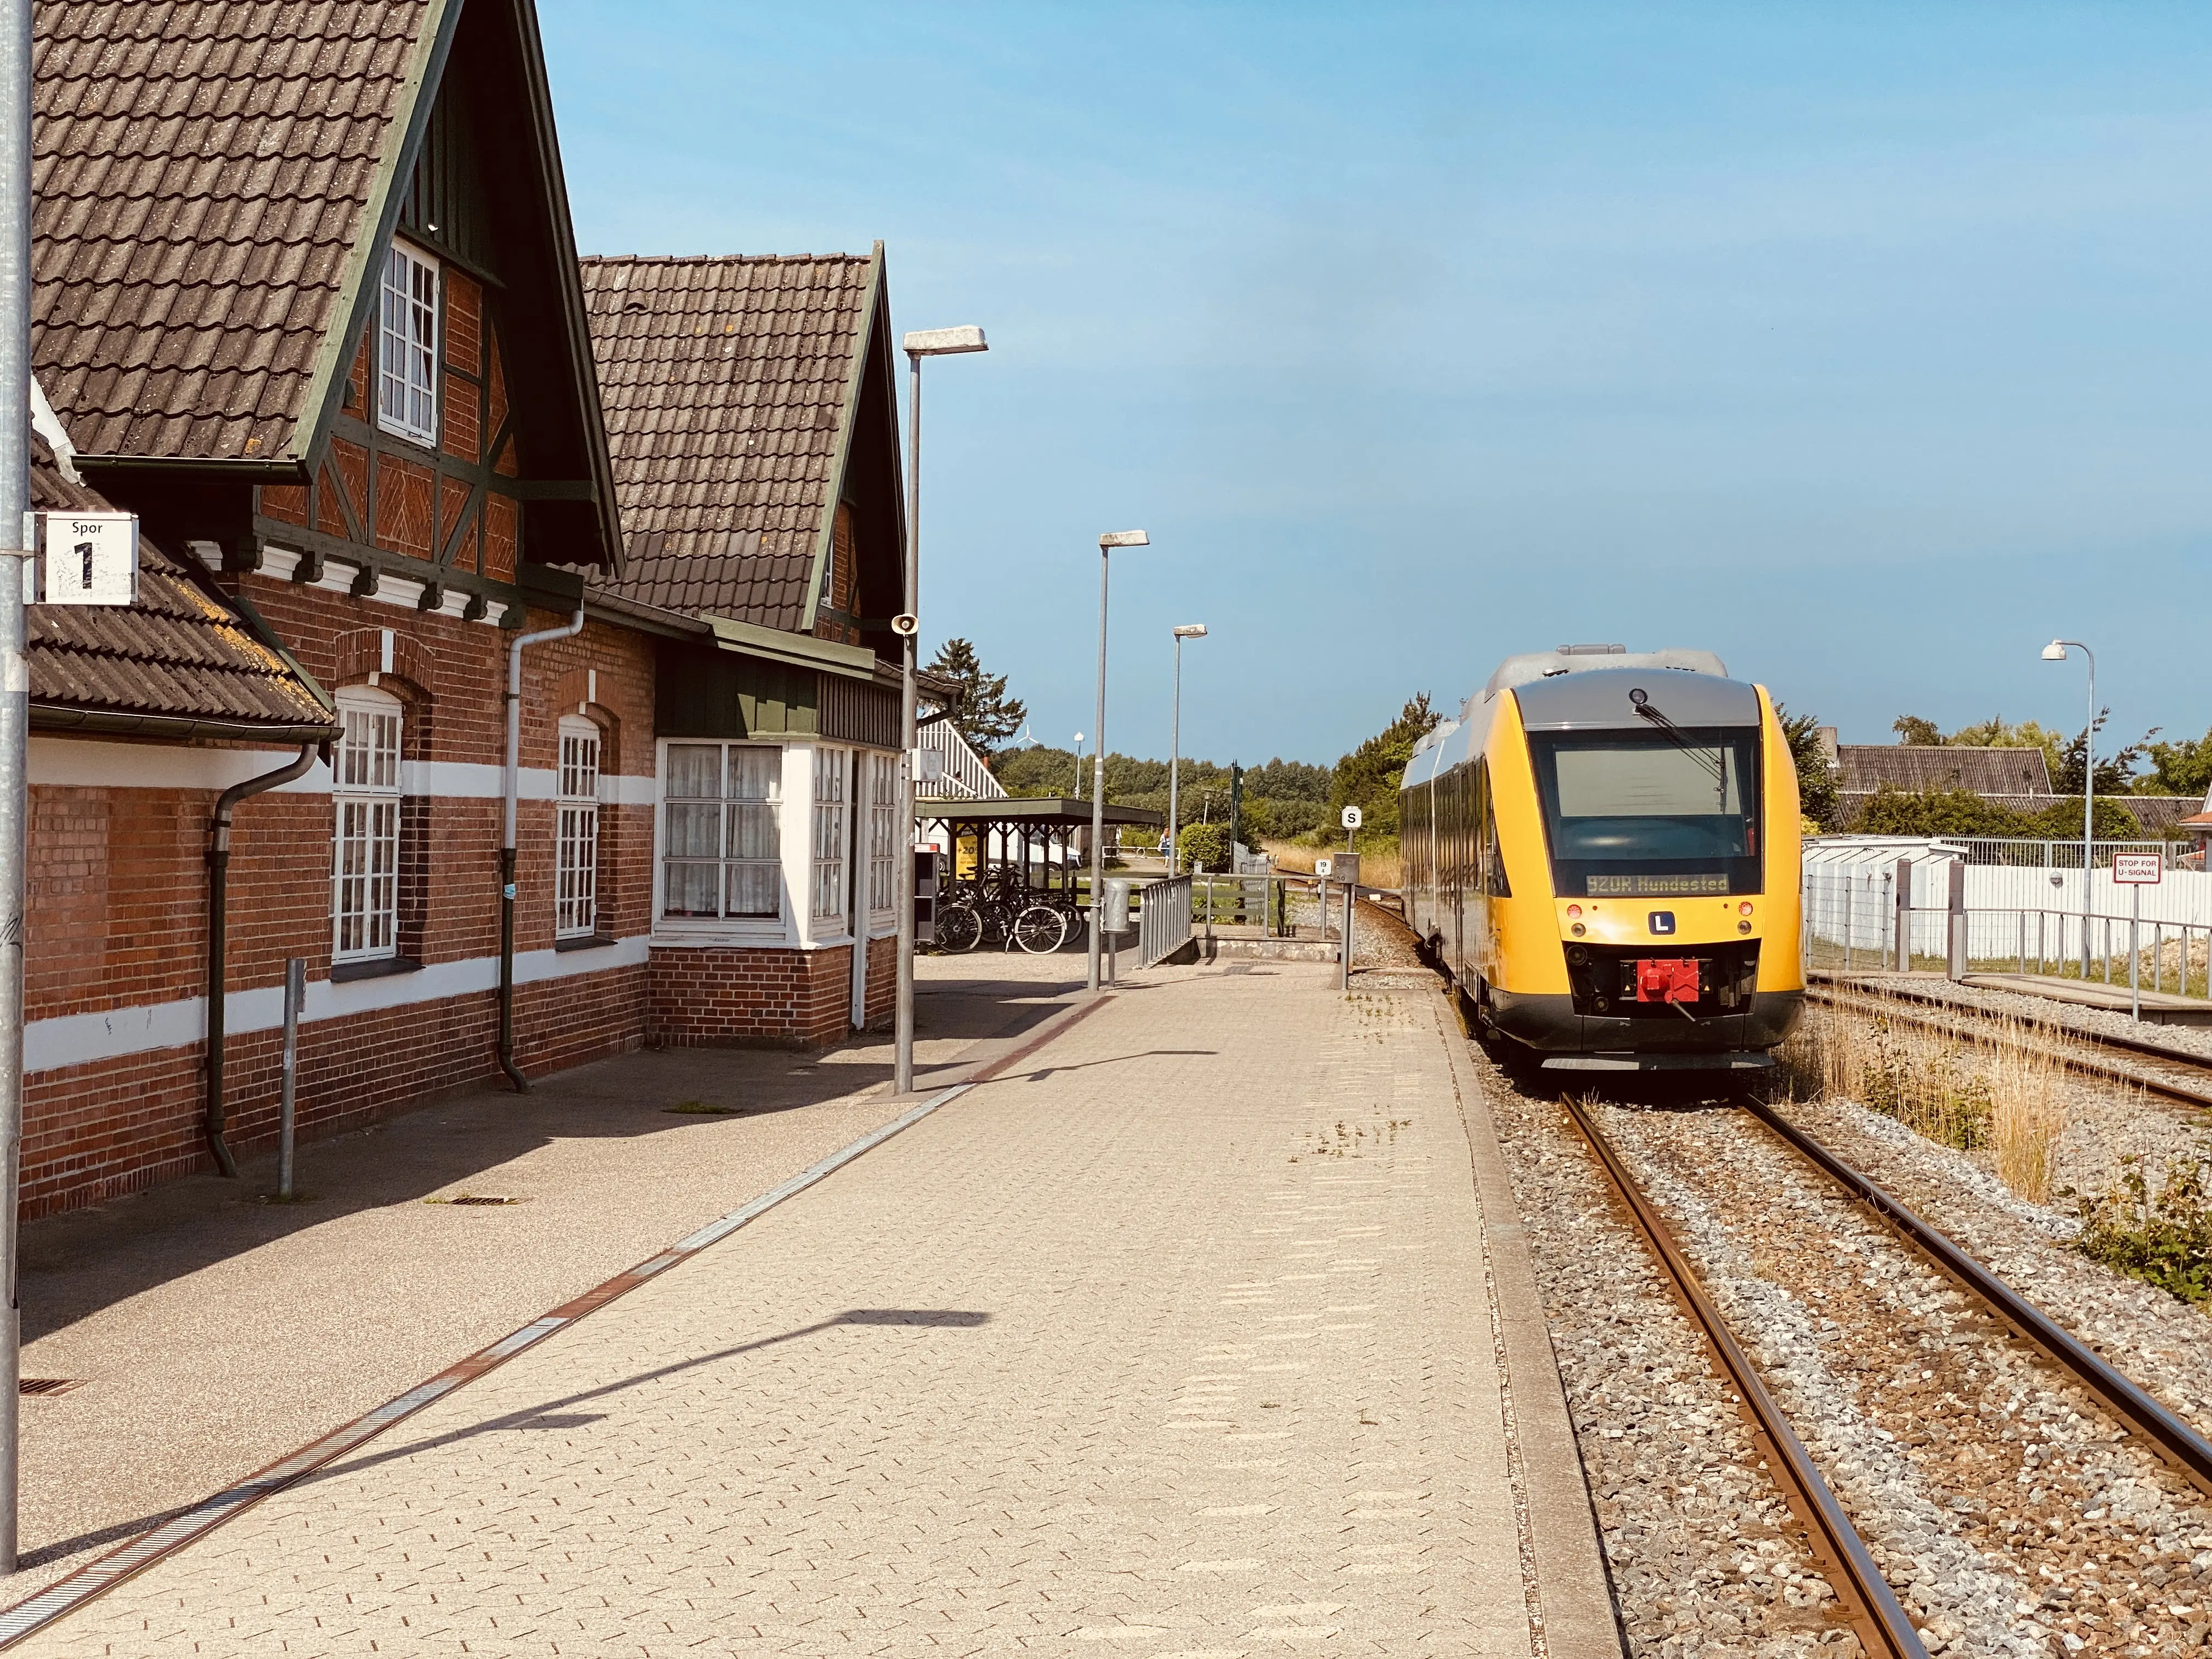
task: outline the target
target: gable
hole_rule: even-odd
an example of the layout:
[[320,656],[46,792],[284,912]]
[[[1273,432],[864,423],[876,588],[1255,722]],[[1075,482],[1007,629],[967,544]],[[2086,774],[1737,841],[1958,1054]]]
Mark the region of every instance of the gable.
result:
[[[892,421],[881,244],[868,256],[590,258],[581,266],[628,556],[621,591],[628,598],[690,614],[722,616],[787,632],[812,632],[827,600],[842,521],[850,538],[873,549],[888,535],[893,567],[901,541],[896,433]],[[881,598],[863,583],[860,599]]]
[[343,310],[353,249],[371,226],[380,167],[406,113],[410,82],[425,72],[441,0],[383,0],[354,4],[239,5],[226,0],[42,0],[33,8],[33,364],[81,455],[255,460],[296,455],[306,401],[325,340]]
[[40,7],[36,362],[88,473],[156,466],[284,484],[318,483],[349,401],[395,233],[496,295],[501,324],[515,337],[501,396],[513,410],[523,562],[617,568],[620,549],[580,289],[534,8],[530,0],[347,0],[346,3],[235,6],[209,0],[148,0],[125,6],[58,0]]

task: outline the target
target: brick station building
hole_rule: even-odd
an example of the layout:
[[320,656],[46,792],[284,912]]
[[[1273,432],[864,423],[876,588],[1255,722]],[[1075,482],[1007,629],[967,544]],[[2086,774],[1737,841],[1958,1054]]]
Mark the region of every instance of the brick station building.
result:
[[[897,769],[894,613],[903,548],[884,258],[580,262],[575,255],[534,12],[526,0],[371,0],[245,8],[209,0],[37,6],[33,360],[41,396],[33,495],[45,511],[113,506],[141,515],[140,598],[125,609],[34,605],[24,1214],[99,1201],[273,1143],[284,962],[307,962],[298,1110],[308,1137],[498,1077],[507,674],[516,639],[580,626],[521,652],[511,1063],[532,1075],[649,1043],[824,1043],[889,1017]],[[231,790],[226,896],[216,904],[214,823]]]

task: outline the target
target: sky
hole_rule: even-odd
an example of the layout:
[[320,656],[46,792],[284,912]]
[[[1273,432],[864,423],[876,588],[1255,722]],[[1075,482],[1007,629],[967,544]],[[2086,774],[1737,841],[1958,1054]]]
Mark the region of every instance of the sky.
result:
[[1704,647],[1854,742],[1890,742],[1896,716],[2082,724],[2085,670],[2039,659],[2054,635],[2087,642],[2116,732],[2197,736],[2212,725],[2212,665],[2203,647],[2212,501],[2212,7],[2005,3],[1520,4],[787,4],[539,0],[579,246],[586,253],[861,252],[885,241],[895,329],[981,324],[991,351],[931,363],[924,381],[922,639],[965,635],[1028,706],[1038,739],[1093,738],[1099,533],[1143,526],[1153,545],[1113,555],[1108,739],[1117,751],[1167,753],[1173,625],[1209,625],[1185,653],[1182,750],[1216,759],[1334,761],[1424,690],[1449,712],[1507,654],[1576,641]]

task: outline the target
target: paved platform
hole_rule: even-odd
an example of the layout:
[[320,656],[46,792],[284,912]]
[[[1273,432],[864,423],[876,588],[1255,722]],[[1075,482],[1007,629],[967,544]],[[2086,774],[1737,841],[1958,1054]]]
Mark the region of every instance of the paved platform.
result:
[[[1617,1650],[1578,1471],[1489,1130],[1433,994],[1338,994],[1329,970],[1285,963],[1150,970],[1035,1053],[785,1203],[30,1638],[18,1650],[38,1655],[1101,1653],[1219,1659],[1315,1643],[1372,1654],[1591,1655]],[[341,1347],[302,1360],[350,1364]]]
[[[2100,980],[2087,981],[2033,974],[1973,973],[1964,975],[1960,982],[1970,986],[2038,995],[2062,1002],[2128,1013],[2135,1005],[2136,995],[2124,981],[2108,986]],[[2212,1025],[2212,1001],[2142,988],[2139,993],[2143,1023],[2196,1026]]]

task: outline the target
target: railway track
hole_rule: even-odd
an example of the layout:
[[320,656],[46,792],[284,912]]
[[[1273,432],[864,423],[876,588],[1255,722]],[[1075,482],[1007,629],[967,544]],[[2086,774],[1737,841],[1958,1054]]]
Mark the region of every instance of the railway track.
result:
[[[1563,1101],[1624,1210],[1697,1328],[1751,1425],[1753,1440],[1805,1531],[1807,1546],[1838,1596],[1850,1626],[1869,1654],[1923,1656],[1929,1650],[1758,1370],[1747,1358],[1660,1211],[1586,1105]],[[2074,1338],[1978,1261],[1894,1197],[1767,1106],[1744,1108],[1795,1160],[1875,1220],[1881,1229],[1975,1302],[1998,1327],[2030,1346],[2066,1384],[2080,1387],[2111,1420],[2201,1494],[2212,1494],[2212,1444],[2088,1347]]]
[[[2212,1061],[2191,1056],[2153,1041],[2044,1024],[2034,1028],[2057,1040],[2027,1039],[2024,1046],[2079,1073],[2145,1090],[2189,1106],[2212,1111]],[[1974,1025],[2004,1018],[2033,1026],[2017,1016],[1930,994],[1904,990],[1864,991],[1831,981],[1807,985],[1807,999],[1818,1005],[1971,1039]],[[2099,1052],[2130,1056],[2124,1063],[2100,1057]],[[1907,1002],[1929,1012],[1916,1013],[1899,1006]]]

